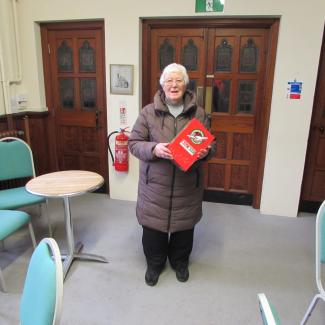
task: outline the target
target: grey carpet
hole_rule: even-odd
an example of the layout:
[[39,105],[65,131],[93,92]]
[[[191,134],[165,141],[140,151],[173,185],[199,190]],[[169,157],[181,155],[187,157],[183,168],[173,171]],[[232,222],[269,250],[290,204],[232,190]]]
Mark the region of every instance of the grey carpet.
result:
[[[141,228],[135,218],[135,202],[114,200],[103,194],[89,194],[71,199],[71,211],[74,222],[75,239],[84,242],[83,251],[102,255],[110,259],[108,264],[80,261],[74,262],[65,281],[62,320],[63,325],[87,324],[136,325],[171,325],[175,324],[202,325],[262,324],[258,308],[257,293],[264,292],[277,309],[283,324],[299,324],[309,303],[316,292],[314,259],[315,215],[302,213],[298,218],[291,218],[263,215],[251,207],[204,202],[204,217],[195,229],[195,238],[190,267],[190,280],[186,283],[178,282],[172,269],[167,266],[155,287],[148,287],[144,282],[145,263],[141,243]],[[23,229],[5,240],[5,250],[0,252],[0,266],[3,270],[9,293],[0,293],[0,324],[9,325],[19,323],[19,304],[26,271],[32,251],[27,229]],[[63,252],[66,247],[62,200],[50,200],[50,209],[55,228],[55,238]],[[325,324],[325,303],[320,300],[308,324]],[[37,239],[45,235],[47,230],[45,220],[33,216]]]

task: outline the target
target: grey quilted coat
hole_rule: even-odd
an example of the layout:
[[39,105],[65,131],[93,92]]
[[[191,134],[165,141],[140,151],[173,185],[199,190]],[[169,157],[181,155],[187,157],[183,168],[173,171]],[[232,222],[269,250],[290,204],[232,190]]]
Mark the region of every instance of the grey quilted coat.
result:
[[138,195],[136,211],[138,222],[142,225],[164,232],[173,232],[191,229],[202,218],[203,177],[202,161],[197,161],[187,172],[183,172],[169,160],[158,158],[153,155],[153,149],[157,143],[169,143],[182,128],[194,117],[198,119],[207,126],[208,122],[203,108],[197,106],[195,95],[187,90],[184,95],[184,111],[176,118],[170,114],[165,102],[165,95],[163,91],[158,91],[154,97],[154,102],[144,107],[136,121],[131,133],[129,141],[129,148],[132,154],[140,160],[140,171],[138,189]]

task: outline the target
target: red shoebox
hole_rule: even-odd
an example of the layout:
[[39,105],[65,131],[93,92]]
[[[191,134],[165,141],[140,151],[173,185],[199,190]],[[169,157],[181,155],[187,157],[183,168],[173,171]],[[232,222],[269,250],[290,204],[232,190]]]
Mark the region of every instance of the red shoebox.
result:
[[214,139],[214,137],[197,118],[193,118],[184,128],[170,143],[168,147],[171,151],[173,155],[173,161],[178,167],[186,172],[197,159],[197,154],[199,150],[208,147]]

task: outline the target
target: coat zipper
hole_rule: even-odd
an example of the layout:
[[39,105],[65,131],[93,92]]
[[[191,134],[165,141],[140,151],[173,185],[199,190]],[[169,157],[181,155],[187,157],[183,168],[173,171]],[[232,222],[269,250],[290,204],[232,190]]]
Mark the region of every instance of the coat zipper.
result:
[[150,183],[149,182],[149,174],[148,176],[149,172],[149,169],[150,165],[148,164],[146,168],[146,184]]
[[[169,209],[169,213],[167,229],[167,230],[169,234],[171,220],[172,206],[173,195],[174,187],[175,177],[176,171],[176,167],[177,166],[173,165],[173,171],[171,187],[170,202]],[[174,118],[174,136],[176,136],[177,132],[177,118]]]

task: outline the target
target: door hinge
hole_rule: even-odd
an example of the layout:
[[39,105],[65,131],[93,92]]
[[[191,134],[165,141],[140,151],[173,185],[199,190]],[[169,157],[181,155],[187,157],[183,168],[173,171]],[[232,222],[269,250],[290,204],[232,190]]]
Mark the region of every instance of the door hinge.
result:
[[50,48],[50,44],[48,44],[48,53],[50,54],[51,53]]

